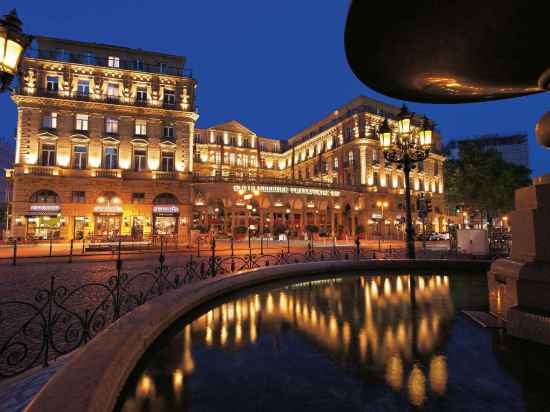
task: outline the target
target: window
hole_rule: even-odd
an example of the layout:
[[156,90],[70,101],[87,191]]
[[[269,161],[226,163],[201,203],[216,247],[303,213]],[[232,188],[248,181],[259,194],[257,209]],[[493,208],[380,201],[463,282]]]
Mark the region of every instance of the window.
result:
[[387,187],[391,187],[391,175],[390,173],[386,173],[385,175],[386,185]]
[[418,172],[424,172],[424,163],[425,162],[422,161],[418,162]]
[[104,168],[109,169],[115,169],[117,168],[118,158],[118,151],[116,147],[105,147],[104,150]]
[[137,192],[139,193],[133,193],[132,196],[132,203],[144,203],[145,197],[145,193]]
[[216,134],[216,144],[220,145],[223,144],[223,135],[221,134]]
[[141,103],[145,103],[147,100],[147,88],[143,87],[139,87],[138,89],[137,87],[136,97],[136,101]]
[[334,170],[338,170],[339,165],[338,163],[338,159],[336,156],[334,159],[333,168]]
[[174,90],[166,89],[164,91],[164,103],[165,105],[174,106],[176,102],[175,99],[175,95]]
[[78,169],[85,169],[86,167],[87,155],[87,147],[85,146],[74,146],[73,151],[73,168]]
[[144,69],[144,62],[142,60],[138,59],[137,59],[135,64],[136,70],[138,70],[143,71]]
[[379,172],[375,171],[374,170],[373,177],[373,183],[375,186],[379,186],[380,182],[379,176]]
[[439,163],[436,161],[434,161],[434,176],[438,176],[439,174]]
[[135,123],[135,135],[138,136],[146,136],[147,132],[146,131],[146,121],[144,120],[136,120]]
[[134,152],[134,170],[137,171],[142,171],[146,169],[146,156],[147,158],[146,150],[142,149],[135,149]]
[[69,57],[69,53],[66,50],[62,49],[58,49],[56,52],[56,60],[63,61],[68,61]]
[[174,138],[174,127],[172,126],[164,126],[164,138],[166,138],[170,139]]
[[424,179],[419,179],[419,190],[421,191],[425,191],[425,184]]
[[230,138],[230,142],[231,146],[236,146],[237,144],[237,140],[236,136],[231,136]]
[[200,143],[198,144],[202,143],[202,139],[200,134],[195,134],[194,137],[194,143]]
[[377,163],[379,160],[379,155],[378,150],[373,150],[372,154],[372,158],[373,162]]
[[85,97],[89,96],[89,81],[87,80],[80,80],[78,81],[77,90],[77,96],[85,96]]
[[42,126],[46,129],[56,129],[57,127],[57,115],[56,111],[51,113],[44,113],[43,118]]
[[249,148],[250,146],[250,142],[249,138],[245,138],[244,141],[244,146],[245,148]]
[[47,91],[50,92],[57,92],[59,89],[59,78],[56,76],[47,76]]
[[108,66],[110,67],[119,68],[120,66],[120,58],[116,56],[109,56],[108,59]]
[[75,203],[85,203],[85,192],[83,191],[73,191],[72,194],[72,202]]
[[346,130],[346,140],[348,140],[348,141],[352,139],[352,129],[351,127],[347,127]]
[[160,63],[159,68],[159,72],[162,73],[166,73],[167,71],[167,64],[165,63]]
[[110,101],[114,101],[118,100],[119,96],[119,85],[115,83],[109,83],[107,87],[107,100]]
[[350,165],[353,165],[354,161],[354,155],[352,151],[351,150],[348,154],[348,160]]
[[105,132],[108,134],[118,134],[118,120],[114,118],[110,117],[107,117],[105,121]]
[[88,115],[84,114],[76,114],[76,120],[75,129],[79,131],[88,131]]
[[85,52],[83,58],[83,63],[86,64],[95,65],[96,63],[96,59],[94,53],[89,52]]
[[169,172],[173,172],[174,170],[174,152],[162,152],[161,159],[161,170],[164,171]]
[[41,156],[41,165],[46,166],[54,166],[55,164],[55,156],[56,146],[53,144],[44,144],[42,145]]

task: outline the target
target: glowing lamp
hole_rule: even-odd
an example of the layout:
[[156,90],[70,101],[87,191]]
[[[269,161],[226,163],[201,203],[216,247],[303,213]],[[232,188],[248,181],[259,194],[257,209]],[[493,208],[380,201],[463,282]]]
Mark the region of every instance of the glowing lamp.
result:
[[425,115],[423,121],[422,129],[419,134],[420,141],[420,145],[424,148],[430,148],[432,144],[433,125],[430,121]]
[[24,34],[21,29],[22,23],[16,13],[15,8],[10,13],[4,16],[0,21],[0,91],[4,91],[8,87],[17,71],[22,54],[31,42],[32,37]]
[[392,133],[387,121],[386,117],[378,132],[380,140],[380,144],[384,150],[388,150],[391,146]]
[[396,117],[396,119],[398,123],[399,130],[401,134],[406,134],[410,133],[410,128],[413,115],[413,113],[410,113],[406,105],[403,105],[400,111]]
[[257,196],[261,193],[260,192],[259,190],[254,190],[253,194],[255,195],[253,196]]

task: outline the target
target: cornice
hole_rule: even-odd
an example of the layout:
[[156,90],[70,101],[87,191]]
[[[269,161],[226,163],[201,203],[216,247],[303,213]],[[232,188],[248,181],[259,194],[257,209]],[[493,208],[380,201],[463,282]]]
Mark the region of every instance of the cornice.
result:
[[[53,98],[32,96],[12,95],[14,102],[20,107],[24,105],[33,105],[37,108],[37,106],[48,107],[55,106],[61,109],[82,111],[83,110],[101,111],[109,113],[116,113],[120,115],[125,114],[129,116],[154,116],[173,117],[179,120],[184,120],[196,122],[200,116],[194,112],[188,112],[149,107],[135,107],[128,105],[111,104],[100,102],[71,100],[60,98]],[[33,106],[24,106],[26,107],[33,108]]]

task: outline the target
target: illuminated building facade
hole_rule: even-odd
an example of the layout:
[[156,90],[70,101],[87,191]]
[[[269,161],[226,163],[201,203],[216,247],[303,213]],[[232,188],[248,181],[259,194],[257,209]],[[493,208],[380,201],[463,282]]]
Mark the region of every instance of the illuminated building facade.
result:
[[[20,88],[12,97],[18,108],[17,143],[14,168],[6,172],[13,188],[9,213],[9,235],[22,239],[30,237],[47,238],[115,237],[121,235],[139,239],[151,235],[173,235],[185,243],[200,232],[275,236],[284,229],[301,238],[309,227],[316,227],[319,235],[347,238],[363,232],[368,237],[380,231],[385,237],[400,238],[404,229],[403,171],[385,162],[375,131],[385,117],[392,119],[400,109],[365,97],[359,97],[286,141],[259,136],[235,120],[205,129],[196,128],[195,81],[184,67],[186,58],[112,46],[37,37],[38,48],[22,60]],[[446,230],[446,219],[443,213],[443,157],[440,150],[440,138],[436,133],[434,154],[411,174],[414,194],[432,197],[434,209],[430,222],[436,231]],[[379,211],[380,201],[388,206]]]

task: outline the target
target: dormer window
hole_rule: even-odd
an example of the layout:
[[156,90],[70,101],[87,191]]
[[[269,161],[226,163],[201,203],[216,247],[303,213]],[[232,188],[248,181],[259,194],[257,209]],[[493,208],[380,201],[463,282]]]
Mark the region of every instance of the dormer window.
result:
[[96,58],[94,54],[95,53],[87,52],[83,54],[83,62],[84,64],[95,65],[96,63]]
[[160,63],[159,66],[159,72],[162,73],[166,73],[167,71],[167,67],[166,63]]
[[118,68],[120,67],[120,58],[117,56],[109,56],[108,59],[108,65],[109,67]]
[[135,64],[136,70],[138,70],[143,71],[144,69],[144,62],[142,60],[138,59],[137,59]]

